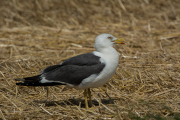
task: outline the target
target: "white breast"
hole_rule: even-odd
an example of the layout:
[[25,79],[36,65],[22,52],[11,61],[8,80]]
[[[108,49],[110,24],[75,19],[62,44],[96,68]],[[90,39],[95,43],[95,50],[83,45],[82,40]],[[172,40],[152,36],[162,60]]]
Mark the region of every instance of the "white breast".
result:
[[100,59],[102,63],[105,63],[105,66],[101,73],[97,75],[95,74],[94,74],[87,78],[83,80],[81,84],[76,87],[77,89],[81,89],[94,88],[99,87],[103,85],[109,81],[109,79],[111,79],[115,72],[118,66],[119,62],[119,55],[117,51],[113,48],[112,49],[108,49],[102,52],[100,52],[94,51],[93,53],[98,56],[102,58]]

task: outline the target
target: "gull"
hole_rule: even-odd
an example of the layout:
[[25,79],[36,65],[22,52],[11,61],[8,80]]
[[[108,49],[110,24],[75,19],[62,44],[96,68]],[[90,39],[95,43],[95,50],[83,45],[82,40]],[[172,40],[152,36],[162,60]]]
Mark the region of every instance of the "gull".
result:
[[[86,108],[89,108],[88,103],[87,97],[89,97],[89,102],[91,107],[92,105],[91,93],[90,88],[95,88],[100,87],[109,81],[115,73],[119,63],[119,55],[117,51],[113,48],[114,44],[124,44],[124,39],[114,37],[113,35],[109,34],[102,34],[98,36],[97,36],[95,40],[95,48],[96,50],[90,53],[81,54],[74,57],[68,59],[57,65],[50,66],[46,68],[38,75],[30,77],[22,78],[18,78],[14,80],[19,81],[21,81],[16,83],[16,85],[27,86],[46,86],[65,85],[77,89],[84,89],[84,93],[85,105]],[[48,88],[47,90],[47,96],[48,94]]]

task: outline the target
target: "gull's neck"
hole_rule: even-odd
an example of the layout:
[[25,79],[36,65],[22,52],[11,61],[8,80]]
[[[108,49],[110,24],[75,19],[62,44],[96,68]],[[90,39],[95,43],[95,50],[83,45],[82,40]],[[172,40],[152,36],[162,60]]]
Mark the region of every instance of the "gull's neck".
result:
[[96,51],[101,53],[102,54],[112,54],[117,53],[118,54],[116,50],[112,47],[108,47],[104,48],[96,49]]
[[119,59],[119,55],[117,51],[112,47],[108,47],[106,48],[102,48],[95,51],[99,53],[98,54],[100,53],[101,55],[99,56],[104,56],[102,57],[108,61],[115,62],[116,64],[116,61],[118,65]]

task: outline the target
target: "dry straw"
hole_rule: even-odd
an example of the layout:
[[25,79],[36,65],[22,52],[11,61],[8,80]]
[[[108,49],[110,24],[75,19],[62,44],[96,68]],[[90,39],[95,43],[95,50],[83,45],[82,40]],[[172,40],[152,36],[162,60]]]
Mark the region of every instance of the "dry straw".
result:
[[[126,0],[105,0],[101,1],[93,0],[26,0],[14,0],[12,1],[1,1],[0,6],[0,12],[2,13],[0,17],[0,101],[0,119],[6,120],[11,119],[104,119],[138,119],[142,118],[147,119],[155,119],[159,118],[174,119],[180,119],[180,41],[180,8],[179,10],[180,0],[169,0],[138,0],[134,1]],[[80,54],[90,52],[94,50],[94,38],[101,33],[109,33],[126,40],[126,45],[122,46],[114,46],[120,54],[120,62],[116,73],[110,81],[102,87],[93,89],[92,94],[94,107],[85,110],[84,105],[82,91],[67,88],[63,86],[59,86],[49,87],[50,95],[48,101],[46,101],[46,88],[42,87],[19,87],[15,85],[14,78],[25,77],[36,75],[43,69],[50,65],[58,64],[68,58]]]

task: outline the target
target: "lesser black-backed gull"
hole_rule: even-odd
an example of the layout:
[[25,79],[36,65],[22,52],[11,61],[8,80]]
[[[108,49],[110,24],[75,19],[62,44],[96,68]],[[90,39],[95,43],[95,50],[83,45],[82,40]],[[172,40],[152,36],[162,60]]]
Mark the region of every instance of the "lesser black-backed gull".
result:
[[84,92],[85,102],[86,108],[88,108],[87,97],[88,94],[90,101],[90,106],[92,106],[92,104],[91,93],[90,88],[96,88],[101,86],[108,82],[114,74],[118,66],[119,62],[119,55],[117,51],[113,48],[113,45],[117,43],[120,44],[124,44],[123,39],[119,39],[109,34],[100,34],[95,40],[95,49],[97,50],[90,53],[82,54],[68,59],[58,65],[49,66],[42,71],[41,74],[36,76],[24,78],[19,78],[15,80],[20,81],[22,81],[15,84],[17,85],[28,86],[48,86],[61,85],[65,85],[78,89],[85,89]]

